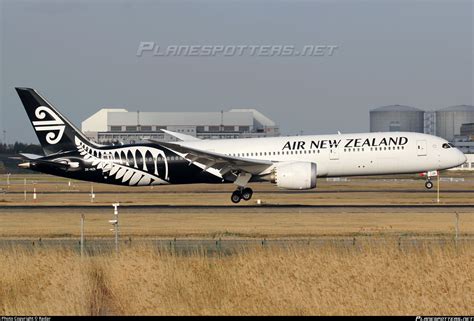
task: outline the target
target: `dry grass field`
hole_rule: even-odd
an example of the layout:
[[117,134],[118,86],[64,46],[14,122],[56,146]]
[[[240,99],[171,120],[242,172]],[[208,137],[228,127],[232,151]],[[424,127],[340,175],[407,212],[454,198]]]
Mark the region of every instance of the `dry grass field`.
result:
[[106,254],[81,258],[78,253],[70,250],[37,249],[32,252],[16,248],[0,251],[0,315],[7,315],[184,315],[415,315],[472,315],[474,311],[474,247],[433,246],[400,250],[395,244],[387,246],[365,244],[357,248],[349,248],[328,246],[315,248],[254,248],[227,256],[210,256],[197,252],[186,256],[144,247],[124,249],[118,256]]
[[[59,179],[44,175],[12,177],[10,186],[0,183],[0,315],[320,315],[472,315],[474,298],[474,176],[462,173],[451,176],[466,178],[462,181],[442,182],[441,203],[460,207],[363,207],[368,205],[436,205],[436,190],[426,191],[422,181],[401,177],[397,180],[377,178],[355,178],[345,182],[318,181],[318,189],[301,193],[282,191],[269,184],[254,184],[254,200],[235,205],[229,200],[233,185],[192,185],[131,188],[94,184],[95,200],[91,203],[89,194],[92,184]],[[251,245],[226,251],[209,252],[205,250],[175,251],[170,247],[158,249],[153,240],[174,238],[191,241],[201,239],[244,240],[262,239],[329,240],[321,243],[269,243],[264,246]],[[121,252],[117,256],[111,251],[86,251],[87,255],[81,258],[77,244],[80,233],[80,217],[84,213],[86,245],[90,247],[113,238],[108,220],[114,215],[111,203],[119,201],[123,205],[182,205],[186,207],[120,207]],[[455,247],[455,213],[459,214],[460,242]],[[56,246],[38,245],[38,238],[59,242]],[[250,207],[259,199],[265,204],[288,205],[269,207]],[[362,207],[332,208],[317,205],[358,205]],[[417,241],[414,245],[400,246],[400,239]],[[357,238],[356,244],[330,241]],[[292,207],[291,204],[316,205],[312,207]],[[37,188],[37,200],[32,199],[32,189]],[[24,201],[24,177],[28,194]],[[203,209],[192,205],[212,205]],[[130,239],[142,241],[124,243]],[[54,207],[76,205],[72,208]]]

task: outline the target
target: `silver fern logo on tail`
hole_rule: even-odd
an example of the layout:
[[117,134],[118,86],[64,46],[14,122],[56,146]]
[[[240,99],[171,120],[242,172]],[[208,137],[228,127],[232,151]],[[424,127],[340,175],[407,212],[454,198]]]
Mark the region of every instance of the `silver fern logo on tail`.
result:
[[[140,146],[120,147],[112,149],[99,149],[89,146],[83,142],[77,137],[75,137],[75,143],[81,156],[94,167],[103,172],[105,178],[107,176],[118,180],[122,184],[133,186],[136,185],[140,186],[153,185],[168,184],[168,165],[165,153],[163,151],[156,148],[145,146]],[[163,162],[165,167],[165,173],[159,173],[158,168],[158,162]]]
[[[65,128],[65,124],[53,110],[48,107],[44,106],[40,106],[36,108],[35,113],[36,118],[40,121],[32,121],[33,125],[36,131],[49,131],[46,135],[46,142],[52,145],[54,145],[61,141],[64,134]],[[53,120],[44,120],[48,114]]]

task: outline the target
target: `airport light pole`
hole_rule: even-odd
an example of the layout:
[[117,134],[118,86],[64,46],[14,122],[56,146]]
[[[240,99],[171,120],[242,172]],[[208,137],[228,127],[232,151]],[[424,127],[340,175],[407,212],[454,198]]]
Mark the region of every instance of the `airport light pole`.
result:
[[36,188],[36,182],[33,182],[33,200],[35,201],[37,199]]
[[95,196],[92,182],[91,184],[91,191],[90,195],[91,199],[90,200],[91,203],[94,202]]
[[116,253],[118,256],[119,247],[118,243],[118,239],[119,235],[118,236],[119,230],[119,218],[118,213],[119,215],[118,208],[121,205],[118,203],[113,203],[112,205],[114,208],[114,219],[108,221],[115,227],[110,231],[114,231],[115,237],[115,247]]
[[437,203],[440,203],[440,173],[441,172],[437,171]]

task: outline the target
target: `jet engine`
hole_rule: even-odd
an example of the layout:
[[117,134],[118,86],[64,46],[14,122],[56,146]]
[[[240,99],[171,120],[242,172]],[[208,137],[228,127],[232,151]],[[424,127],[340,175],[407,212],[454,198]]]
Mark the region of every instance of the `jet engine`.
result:
[[308,162],[284,162],[282,163],[277,163],[275,166],[271,175],[271,182],[276,184],[278,187],[286,189],[311,189],[316,187],[317,169],[316,163]]

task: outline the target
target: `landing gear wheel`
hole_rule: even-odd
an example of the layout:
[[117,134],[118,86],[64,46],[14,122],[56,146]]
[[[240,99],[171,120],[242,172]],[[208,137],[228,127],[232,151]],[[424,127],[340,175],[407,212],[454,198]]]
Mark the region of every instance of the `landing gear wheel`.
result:
[[233,192],[231,196],[231,201],[234,203],[239,203],[242,198],[242,195],[240,191],[238,190],[237,190]]
[[242,198],[246,201],[250,200],[251,199],[253,194],[253,190],[250,188],[244,188],[242,191]]
[[429,180],[425,182],[425,187],[428,189],[432,189],[433,187],[433,183]]

